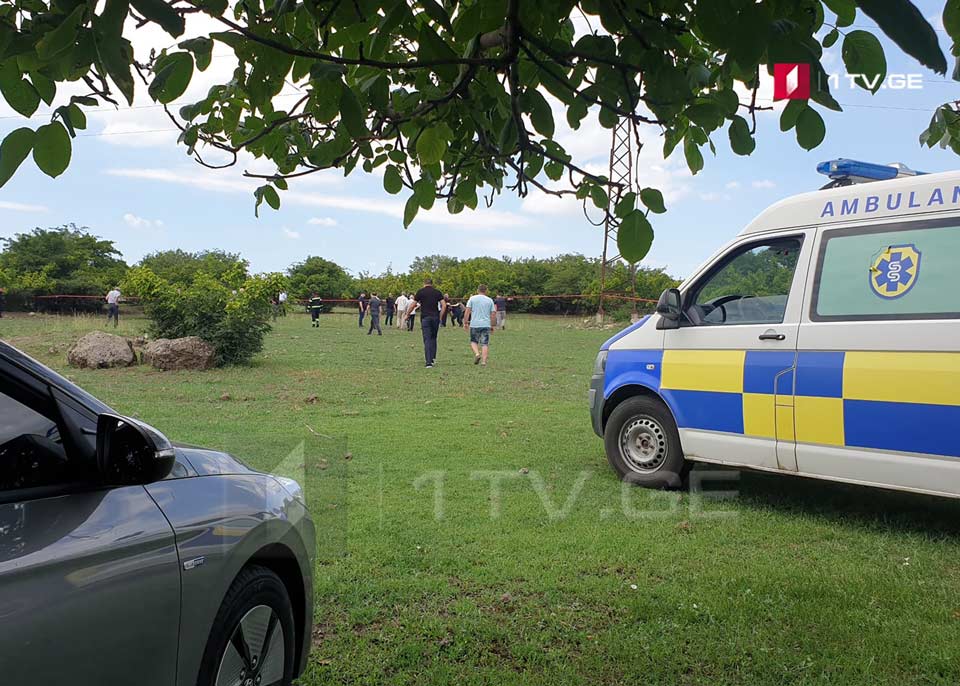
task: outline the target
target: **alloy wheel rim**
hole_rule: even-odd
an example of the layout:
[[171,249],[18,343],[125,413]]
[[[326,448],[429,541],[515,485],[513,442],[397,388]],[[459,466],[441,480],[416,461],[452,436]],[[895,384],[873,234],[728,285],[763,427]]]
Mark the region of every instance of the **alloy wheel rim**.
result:
[[620,448],[621,454],[629,468],[636,472],[643,473],[651,473],[657,471],[665,462],[667,455],[667,441],[665,432],[660,423],[648,416],[644,415],[633,418],[625,423],[620,433]]
[[269,605],[257,605],[248,611],[236,625],[222,655],[214,686],[274,686],[282,683],[285,671],[285,643],[283,629],[278,616]]

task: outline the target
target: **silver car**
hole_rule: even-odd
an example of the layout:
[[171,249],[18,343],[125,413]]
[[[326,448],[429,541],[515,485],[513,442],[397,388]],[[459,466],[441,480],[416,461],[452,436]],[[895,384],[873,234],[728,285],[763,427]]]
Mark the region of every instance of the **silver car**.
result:
[[301,488],[294,481],[256,472],[224,453],[172,444],[156,430],[135,419],[123,417],[64,378],[8,345],[0,342],[0,684],[39,686],[258,686],[287,685],[304,671],[311,642],[315,532]]

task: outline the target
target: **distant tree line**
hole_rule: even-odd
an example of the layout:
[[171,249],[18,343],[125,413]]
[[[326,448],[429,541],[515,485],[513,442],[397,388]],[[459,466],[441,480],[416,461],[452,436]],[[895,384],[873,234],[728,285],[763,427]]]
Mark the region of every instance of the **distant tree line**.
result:
[[[596,311],[600,285],[599,260],[572,253],[549,258],[480,257],[465,259],[441,255],[417,257],[406,272],[395,272],[390,268],[378,275],[363,273],[354,278],[340,265],[316,255],[290,266],[285,274],[268,274],[269,282],[287,290],[292,300],[308,299],[314,292],[329,300],[356,298],[360,292],[376,292],[383,296],[415,292],[429,275],[437,287],[454,298],[468,297],[483,282],[491,292],[512,298],[511,310],[524,312],[576,314]],[[217,250],[190,252],[178,249],[153,252],[130,267],[112,242],[92,235],[87,228],[72,224],[49,229],[38,229],[3,239],[0,254],[0,288],[28,304],[37,295],[68,294],[99,296],[118,284],[126,295],[138,296],[146,283],[164,282],[176,290],[190,288],[200,277],[211,280],[234,292],[250,279],[249,263],[238,254]],[[607,275],[605,292],[655,300],[665,288],[676,285],[677,280],[660,268],[633,267],[619,262]],[[605,308],[614,314],[627,314],[634,306],[628,300],[609,300]]]

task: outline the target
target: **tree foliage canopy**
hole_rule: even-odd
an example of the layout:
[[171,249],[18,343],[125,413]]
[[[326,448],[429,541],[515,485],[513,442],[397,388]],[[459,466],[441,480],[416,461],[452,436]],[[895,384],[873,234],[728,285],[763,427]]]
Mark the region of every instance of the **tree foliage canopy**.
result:
[[141,259],[137,266],[149,268],[155,275],[173,284],[191,284],[198,273],[203,272],[230,287],[237,288],[247,279],[249,263],[238,254],[215,250],[192,252],[177,249],[173,250],[158,251],[148,254]]
[[128,268],[112,241],[101,239],[89,233],[88,227],[77,227],[74,223],[56,228],[48,229],[36,228],[28,233],[19,233],[10,238],[0,238],[4,248],[0,255],[0,287],[37,294],[61,293],[84,294],[102,294],[119,283]]
[[[621,198],[621,187],[579,165],[557,139],[557,117],[576,130],[589,115],[609,129],[622,119],[638,124],[640,143],[660,139],[666,156],[679,148],[694,174],[704,166],[704,153],[724,137],[737,155],[753,151],[760,74],[779,62],[809,62],[813,78],[811,101],[792,101],[779,122],[806,150],[818,146],[826,132],[820,109],[839,110],[821,66],[822,49],[842,39],[842,56],[849,71],[866,75],[862,86],[875,91],[887,71],[883,48],[871,32],[850,28],[860,12],[909,55],[939,74],[948,68],[933,28],[909,0],[446,0],[13,0],[0,4],[0,92],[11,107],[29,117],[42,101],[54,107],[52,121],[35,130],[25,127],[11,132],[0,146],[0,185],[6,181],[29,154],[45,173],[56,177],[70,164],[70,137],[86,125],[84,107],[133,100],[136,78],[141,78],[155,102],[178,106],[195,72],[207,69],[217,44],[233,52],[233,78],[210,89],[205,98],[169,111],[181,131],[180,141],[201,163],[215,149],[235,162],[241,150],[271,162],[276,171],[262,175],[255,202],[277,208],[291,178],[331,168],[382,170],[385,191],[406,194],[404,225],[441,200],[455,214],[507,189],[523,195],[532,185],[554,195],[572,193],[606,210],[612,195],[623,224],[620,249],[631,262],[644,257],[653,236],[648,211],[660,211],[662,202],[653,192]],[[184,40],[156,54],[134,56],[131,27],[156,24],[176,40],[184,35],[187,17],[198,12],[213,18],[222,30]],[[960,148],[960,113],[955,102],[939,109],[921,142]],[[951,0],[942,16],[959,55],[960,8]],[[58,84],[81,81],[90,92],[58,102]]]

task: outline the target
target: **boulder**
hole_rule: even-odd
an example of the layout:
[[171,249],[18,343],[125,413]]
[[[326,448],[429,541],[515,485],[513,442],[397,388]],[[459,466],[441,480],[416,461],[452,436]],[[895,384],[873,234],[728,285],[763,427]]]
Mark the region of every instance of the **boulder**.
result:
[[214,366],[216,358],[213,346],[196,336],[175,339],[158,339],[149,343],[145,349],[143,358],[145,363],[149,363],[158,370],[201,370],[208,369]]
[[68,362],[71,366],[91,369],[121,367],[128,367],[137,364],[137,357],[129,340],[123,337],[101,331],[94,331],[80,338],[70,349],[67,356]]

